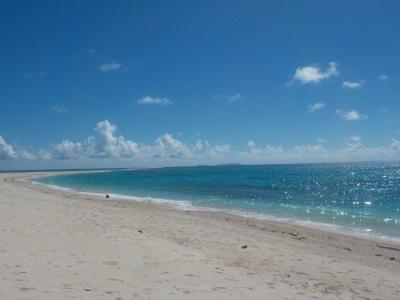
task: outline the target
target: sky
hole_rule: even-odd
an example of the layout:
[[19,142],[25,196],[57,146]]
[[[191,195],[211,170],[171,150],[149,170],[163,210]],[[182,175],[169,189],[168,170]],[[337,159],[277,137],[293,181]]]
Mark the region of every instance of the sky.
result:
[[0,8],[0,169],[84,168],[89,167],[145,167],[229,163],[294,163],[385,160],[398,160],[400,156],[400,105],[399,98],[400,76],[399,1],[235,1],[87,1],[1,0]]

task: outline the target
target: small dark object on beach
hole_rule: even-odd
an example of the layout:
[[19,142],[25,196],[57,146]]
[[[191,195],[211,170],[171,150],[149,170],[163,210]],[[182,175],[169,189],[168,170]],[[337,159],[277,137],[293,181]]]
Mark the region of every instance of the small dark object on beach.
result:
[[83,290],[87,291],[91,291],[91,289],[86,288]]
[[391,262],[392,261],[396,260],[396,258],[394,257],[390,257]]
[[350,248],[343,248],[343,249],[348,251],[352,251],[352,249]]
[[244,245],[240,248],[245,249],[249,246],[245,245]]
[[293,236],[297,236],[300,234],[296,232],[290,232],[289,234]]
[[143,233],[143,231],[139,229],[138,230],[139,233]]
[[106,198],[110,198],[111,197],[107,194],[106,193]]
[[380,257],[383,256],[382,254],[378,253],[374,255]]

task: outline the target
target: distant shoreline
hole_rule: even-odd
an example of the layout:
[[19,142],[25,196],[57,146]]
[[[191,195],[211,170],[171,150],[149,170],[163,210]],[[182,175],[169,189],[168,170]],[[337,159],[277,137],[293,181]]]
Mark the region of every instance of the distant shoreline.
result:
[[400,164],[400,160],[394,160],[380,161],[373,160],[369,161],[348,161],[326,162],[317,162],[277,163],[261,163],[257,164],[237,163],[207,164],[179,165],[154,166],[152,167],[121,167],[113,168],[115,167],[103,168],[83,168],[57,169],[18,169],[0,170],[0,173],[28,173],[35,172],[33,173],[46,172],[71,172],[80,171],[87,172],[85,171],[127,170],[157,169],[172,168],[181,168],[204,167],[215,167],[222,166],[220,167],[231,166],[260,166],[301,165],[324,165],[335,164],[333,165],[342,164]]

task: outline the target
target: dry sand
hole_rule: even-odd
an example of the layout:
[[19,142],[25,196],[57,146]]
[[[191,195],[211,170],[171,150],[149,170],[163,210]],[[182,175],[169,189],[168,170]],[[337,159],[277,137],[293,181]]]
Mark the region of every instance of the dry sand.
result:
[[[156,204],[102,199],[98,197],[34,186],[24,179],[32,177],[29,173],[0,174],[0,299],[223,299],[400,299],[400,251],[377,247],[375,241],[281,223],[253,220],[221,213],[181,211],[162,205]],[[33,176],[41,176],[47,173],[35,173]]]

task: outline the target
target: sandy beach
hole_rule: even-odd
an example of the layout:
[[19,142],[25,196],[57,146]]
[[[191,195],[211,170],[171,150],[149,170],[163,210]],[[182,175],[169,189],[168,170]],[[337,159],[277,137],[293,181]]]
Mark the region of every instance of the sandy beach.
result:
[[[165,205],[109,199],[52,189],[30,183],[27,178],[48,175],[44,173],[0,173],[0,299],[279,299],[400,299],[400,250],[378,247],[376,241],[282,223],[256,220],[220,213],[176,210]],[[398,245],[385,242],[385,246],[400,247]]]

